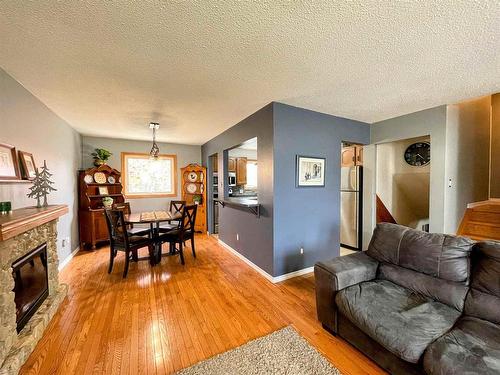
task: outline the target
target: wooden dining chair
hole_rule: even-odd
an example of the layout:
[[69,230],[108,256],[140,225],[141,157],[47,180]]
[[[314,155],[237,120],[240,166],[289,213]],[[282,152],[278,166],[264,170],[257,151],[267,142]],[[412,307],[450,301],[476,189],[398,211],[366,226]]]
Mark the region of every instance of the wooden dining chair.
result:
[[161,244],[167,242],[170,244],[170,252],[177,250],[174,246],[179,245],[178,251],[180,256],[181,264],[185,265],[183,250],[184,243],[187,239],[191,241],[191,245],[193,257],[196,258],[194,235],[194,228],[197,210],[197,205],[190,205],[183,208],[179,227],[163,234],[160,237]]
[[[186,201],[182,200],[171,200],[169,206],[169,211],[174,214],[182,213],[183,208],[186,206]],[[169,223],[166,223],[160,224],[159,228],[159,232],[162,233],[168,232],[179,227],[180,223],[181,222],[176,220]]]
[[148,247],[150,257],[152,257],[154,252],[154,243],[152,238],[133,235],[129,235],[128,229],[124,219],[124,212],[120,210],[109,209],[105,211],[106,222],[108,228],[110,243],[110,261],[108,271],[108,273],[111,273],[113,268],[114,259],[119,251],[125,252],[125,265],[123,273],[123,278],[126,278],[128,272],[130,259],[132,259],[137,262],[138,258],[137,250],[141,248]]
[[[135,228],[133,224],[128,224],[127,226],[127,230],[129,234],[129,235],[133,235],[142,236],[146,235],[150,236],[151,234],[150,228],[144,228],[136,227]],[[128,202],[125,202],[121,203],[113,203],[112,208],[116,210],[121,210],[126,215],[130,215],[131,213],[130,203]]]

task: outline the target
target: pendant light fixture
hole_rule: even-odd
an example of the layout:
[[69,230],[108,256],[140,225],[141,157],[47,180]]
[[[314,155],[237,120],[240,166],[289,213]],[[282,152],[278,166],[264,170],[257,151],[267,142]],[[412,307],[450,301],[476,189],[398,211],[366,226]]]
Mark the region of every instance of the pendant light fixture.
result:
[[160,152],[159,148],[156,142],[156,130],[158,130],[160,125],[158,124],[160,123],[151,122],[149,125],[150,129],[152,129],[153,133],[153,142],[152,147],[150,153],[150,159],[158,160],[159,152]]

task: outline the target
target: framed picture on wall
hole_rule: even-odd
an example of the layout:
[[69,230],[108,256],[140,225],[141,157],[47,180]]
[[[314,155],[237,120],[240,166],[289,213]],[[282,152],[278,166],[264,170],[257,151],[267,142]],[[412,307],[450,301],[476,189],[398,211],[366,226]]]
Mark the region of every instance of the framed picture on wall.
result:
[[0,179],[7,180],[16,180],[20,179],[20,175],[18,166],[17,155],[15,147],[10,145],[4,144],[0,144]]
[[19,151],[19,156],[21,168],[22,176],[23,179],[33,180],[36,176],[36,167],[33,155],[30,153],[22,151]]
[[312,157],[297,155],[296,158],[296,187],[325,187],[325,177],[326,159],[318,157]]

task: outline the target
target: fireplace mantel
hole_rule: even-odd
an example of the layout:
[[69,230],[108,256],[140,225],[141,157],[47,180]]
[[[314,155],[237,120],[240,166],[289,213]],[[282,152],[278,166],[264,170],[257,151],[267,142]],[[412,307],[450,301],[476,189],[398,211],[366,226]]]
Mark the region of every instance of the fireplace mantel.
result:
[[[69,208],[65,205],[52,205],[43,208],[29,207],[17,209],[6,215],[0,215],[0,375],[7,375],[17,374],[41,337],[48,324],[67,294],[67,285],[59,283],[57,243],[57,224],[59,217],[67,213]],[[48,294],[18,334],[17,330],[17,315],[15,299],[15,279],[13,275],[13,266],[17,260],[37,249],[40,246],[46,246],[46,266],[48,285]]]
[[14,210],[10,214],[0,215],[0,241],[4,241],[10,238],[58,218],[68,212],[68,205],[48,205],[50,206],[40,208],[34,207],[27,207]]

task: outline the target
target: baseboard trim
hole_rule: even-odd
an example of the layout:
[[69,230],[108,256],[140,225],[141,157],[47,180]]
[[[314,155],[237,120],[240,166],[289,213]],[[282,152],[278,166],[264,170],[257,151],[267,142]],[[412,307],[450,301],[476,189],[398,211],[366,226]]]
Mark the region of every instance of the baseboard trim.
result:
[[278,283],[285,280],[313,272],[314,267],[310,267],[275,277],[274,277],[265,271],[247,258],[237,251],[220,239],[218,239],[218,243],[224,248],[244,262],[255,270],[263,276],[269,281],[273,283]]
[[280,276],[274,277],[273,278],[273,283],[277,283],[285,280],[300,276],[311,273],[315,270],[313,266],[306,268],[288,273]]
[[76,254],[79,250],[79,245],[72,253],[61,262],[59,263],[58,270],[60,271],[65,267],[68,265],[71,260]]

